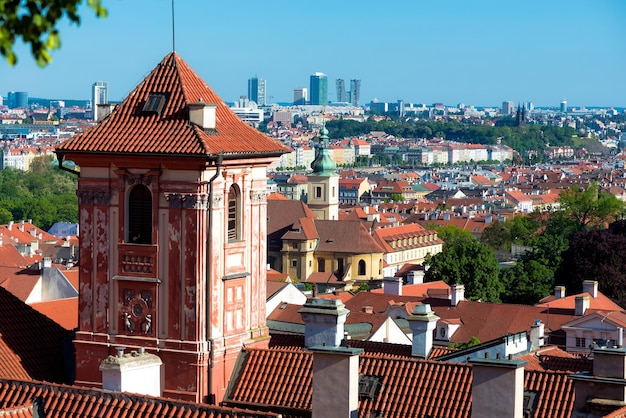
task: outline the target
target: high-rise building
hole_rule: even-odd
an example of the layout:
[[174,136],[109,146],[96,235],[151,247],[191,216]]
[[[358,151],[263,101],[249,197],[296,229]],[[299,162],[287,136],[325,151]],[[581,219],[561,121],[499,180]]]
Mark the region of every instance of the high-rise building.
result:
[[337,79],[336,82],[336,101],[344,103],[349,101],[348,97],[348,93],[346,90],[345,85],[345,81],[342,79]]
[[308,92],[307,88],[295,88],[293,91],[293,104],[297,106],[298,105],[306,105],[308,100]]
[[266,103],[266,80],[255,76],[255,77],[248,79],[248,98],[253,101],[260,106],[264,106]]
[[568,110],[567,100],[563,99],[560,103],[560,110],[562,113],[566,113]]
[[328,83],[327,76],[323,73],[317,72],[310,76],[310,105],[327,105],[328,101]]
[[92,86],[92,102],[93,120],[96,121],[98,120],[98,105],[103,105],[108,104],[108,83],[103,81],[96,81]]
[[7,103],[8,107],[12,109],[19,108],[28,108],[28,92],[15,92],[11,91],[8,92]]
[[352,79],[350,82],[350,101],[353,106],[359,106],[360,98],[360,94],[361,80],[359,79]]
[[514,113],[515,109],[514,102],[512,101],[503,101],[501,111],[502,115],[511,115]]

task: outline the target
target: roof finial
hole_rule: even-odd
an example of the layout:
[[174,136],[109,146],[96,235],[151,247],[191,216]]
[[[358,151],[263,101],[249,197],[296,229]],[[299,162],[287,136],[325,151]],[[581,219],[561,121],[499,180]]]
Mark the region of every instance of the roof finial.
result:
[[172,0],[172,52],[175,52],[175,30],[174,11],[174,0]]

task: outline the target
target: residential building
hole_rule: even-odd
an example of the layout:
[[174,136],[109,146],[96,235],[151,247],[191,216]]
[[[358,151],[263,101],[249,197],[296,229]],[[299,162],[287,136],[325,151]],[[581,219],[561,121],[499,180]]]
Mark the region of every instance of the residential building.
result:
[[100,115],[98,109],[99,106],[108,104],[108,83],[103,81],[96,81],[92,86],[92,104],[93,120],[98,122]]
[[75,334],[76,384],[89,387],[104,387],[100,363],[109,356],[115,346],[140,347],[162,359],[163,386],[162,393],[165,397],[215,404],[221,401],[238,354],[242,346],[266,345],[268,336],[265,325],[266,279],[266,168],[285,151],[284,146],[241,121],[176,52],[167,55],[122,102],[107,119],[59,146],[56,151],[59,161],[74,161],[81,169],[78,188],[81,238],[80,267],[79,327]]
[[262,78],[254,76],[248,80],[248,98],[254,102],[259,106],[264,106],[266,103],[266,80]]
[[324,106],[328,104],[328,82],[326,74],[319,72],[317,72],[310,76],[310,88],[309,92],[310,96],[310,105],[319,105]]

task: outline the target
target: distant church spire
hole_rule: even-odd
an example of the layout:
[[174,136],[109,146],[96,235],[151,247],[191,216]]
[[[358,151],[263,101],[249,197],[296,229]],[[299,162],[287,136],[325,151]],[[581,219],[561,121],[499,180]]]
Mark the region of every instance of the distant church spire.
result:
[[328,130],[323,126],[320,132],[318,151],[316,158],[311,164],[311,167],[313,171],[312,175],[325,176],[337,176],[336,170],[337,166],[329,154],[329,145]]

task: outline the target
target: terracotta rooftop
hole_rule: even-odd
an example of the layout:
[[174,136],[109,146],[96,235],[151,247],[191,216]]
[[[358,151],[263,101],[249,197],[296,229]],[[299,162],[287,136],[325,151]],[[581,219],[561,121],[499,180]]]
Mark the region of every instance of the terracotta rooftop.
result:
[[[34,417],[33,400],[40,399],[43,415],[35,416],[58,417],[154,418],[263,418],[278,417],[273,413],[255,412],[234,408],[227,408],[147,396],[93,389],[87,389],[64,385],[14,380],[0,380],[0,415],[20,417]],[[18,411],[21,415],[15,415]]]
[[[180,56],[173,52],[168,54],[130,94],[113,110],[111,114],[89,130],[75,136],[58,147],[55,152],[68,155],[82,153],[174,155],[205,157],[223,152],[228,159],[228,154],[270,154],[279,155],[287,150],[283,145],[240,120],[221,99],[188,65]],[[189,113],[189,104],[203,102],[216,105],[216,126],[214,131],[206,130],[190,122]],[[160,112],[144,112],[143,109],[151,94],[165,95],[165,104]]]
[[30,306],[37,311],[51,319],[68,331],[78,328],[78,297],[70,297],[72,298],[58,299],[49,301],[33,303],[28,306]]
[[64,355],[69,353],[64,353],[64,341],[70,336],[65,329],[47,317],[24,303],[4,289],[0,287],[0,378],[19,379],[31,379],[61,382],[67,380],[66,367],[72,368],[73,364],[64,366]]

